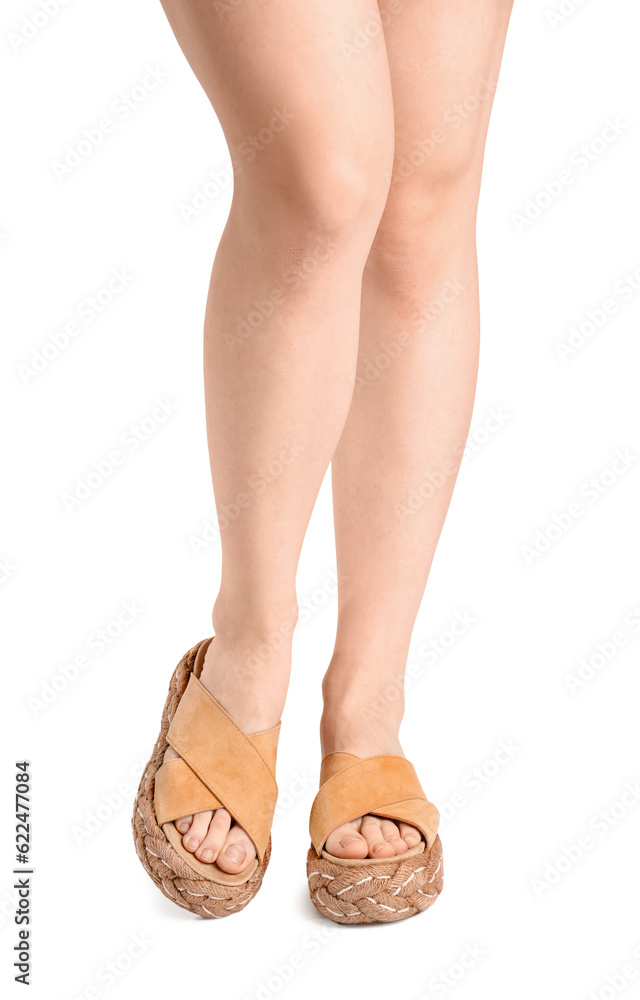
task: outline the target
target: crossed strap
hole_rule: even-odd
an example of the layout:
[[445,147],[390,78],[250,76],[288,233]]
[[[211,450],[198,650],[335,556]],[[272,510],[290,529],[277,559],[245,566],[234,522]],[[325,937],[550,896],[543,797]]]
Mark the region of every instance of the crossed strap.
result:
[[430,849],[436,838],[439,822],[439,813],[435,805],[428,800],[420,785],[413,765],[406,759],[395,755],[381,755],[363,758],[337,751],[322,759],[321,786],[313,802],[309,825],[313,847],[319,857],[330,833],[340,826],[368,813],[409,824],[420,830]]
[[277,796],[275,773],[276,756],[280,725],[270,730],[250,736],[246,735],[196,677],[192,674],[168,729],[167,741],[181,757],[161,764],[155,779],[154,807],[159,825],[202,811],[225,808],[253,841],[259,861],[263,860],[269,838]]

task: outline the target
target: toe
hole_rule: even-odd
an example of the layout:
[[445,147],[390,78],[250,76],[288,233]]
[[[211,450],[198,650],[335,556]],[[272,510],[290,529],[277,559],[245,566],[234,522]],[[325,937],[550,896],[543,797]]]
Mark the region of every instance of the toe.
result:
[[394,857],[396,852],[392,844],[388,843],[385,839],[381,827],[381,820],[376,817],[368,815],[362,818],[361,832],[367,842],[369,856],[373,858]]
[[217,857],[216,864],[225,871],[231,874],[236,874],[242,872],[256,856],[255,848],[252,841],[243,829],[237,825],[232,826],[227,835],[224,847]]
[[400,823],[399,828],[400,836],[406,844],[409,849],[415,847],[422,839],[422,833],[414,827],[404,823]]
[[189,830],[190,827],[193,820],[193,816],[191,814],[190,816],[182,817],[176,820],[175,824],[178,830],[182,834],[186,834]]
[[183,837],[183,844],[186,849],[194,854],[206,836],[213,813],[209,810],[195,814],[189,830]]
[[198,859],[206,863],[213,863],[216,859],[225,842],[226,837],[229,831],[231,823],[231,817],[227,810],[220,808],[214,812],[205,836],[200,845],[195,852]]
[[394,850],[395,854],[399,854],[407,850],[407,846],[404,840],[401,836],[398,825],[392,821],[384,818],[380,820],[380,829],[385,840]]
[[366,840],[358,831],[356,823],[349,823],[341,826],[332,832],[327,839],[325,846],[326,851],[336,857],[348,859],[365,859],[368,854],[368,845]]

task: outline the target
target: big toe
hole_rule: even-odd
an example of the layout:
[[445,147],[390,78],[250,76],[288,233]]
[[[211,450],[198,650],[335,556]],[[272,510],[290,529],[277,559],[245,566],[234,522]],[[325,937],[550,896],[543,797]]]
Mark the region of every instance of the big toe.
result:
[[363,859],[367,857],[368,851],[367,842],[353,824],[345,824],[332,832],[327,839],[325,847],[328,853],[340,858],[349,859]]
[[227,835],[224,847],[217,856],[216,863],[221,869],[230,874],[240,874],[256,856],[255,849],[252,841],[241,827],[234,825]]

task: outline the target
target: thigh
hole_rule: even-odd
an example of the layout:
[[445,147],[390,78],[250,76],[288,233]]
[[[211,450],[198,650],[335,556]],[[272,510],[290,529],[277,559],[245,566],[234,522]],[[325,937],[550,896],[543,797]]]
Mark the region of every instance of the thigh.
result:
[[486,136],[513,0],[380,0],[379,4],[386,42],[391,79],[395,119],[395,157],[390,200],[417,187],[437,187],[439,182],[448,183],[462,177],[479,184]]
[[[163,8],[181,48],[211,102],[224,131],[236,169],[236,189],[269,173],[271,185],[278,180],[286,196],[292,173],[348,173],[355,158],[380,162],[379,172],[387,184],[393,144],[393,107],[383,32],[356,61],[345,57],[345,41],[351,37],[354,22],[381,19],[376,0],[268,0],[162,0]],[[387,161],[382,163],[379,156],[381,142],[389,150]]]

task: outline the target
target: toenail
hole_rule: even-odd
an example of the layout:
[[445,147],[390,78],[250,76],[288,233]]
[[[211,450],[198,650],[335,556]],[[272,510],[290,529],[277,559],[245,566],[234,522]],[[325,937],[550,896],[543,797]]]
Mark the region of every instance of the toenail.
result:
[[225,851],[225,856],[234,863],[239,864],[245,859],[246,851],[236,844],[230,844]]
[[192,849],[196,849],[199,845],[199,841],[195,839],[190,839],[188,842],[188,847]]
[[353,837],[354,838],[346,839],[346,838],[340,841],[341,846],[346,849],[352,844],[358,844],[359,842],[357,838]]
[[203,851],[201,856],[203,861],[211,861],[213,857],[213,853],[212,851],[207,849]]
[[178,830],[183,833],[186,833],[189,827],[187,823],[183,822],[178,825]]

